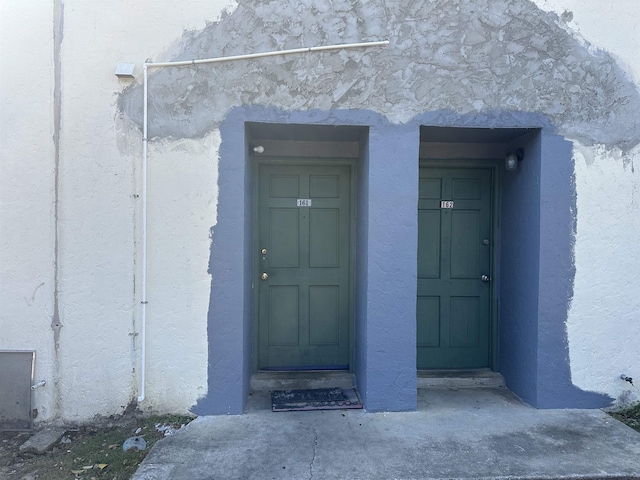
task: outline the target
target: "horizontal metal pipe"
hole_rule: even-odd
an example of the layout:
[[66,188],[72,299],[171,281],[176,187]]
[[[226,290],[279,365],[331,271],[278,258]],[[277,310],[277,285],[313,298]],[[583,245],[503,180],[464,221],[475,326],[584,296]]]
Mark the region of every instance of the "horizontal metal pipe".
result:
[[204,59],[180,61],[151,63],[144,63],[148,68],[158,68],[172,66],[193,66],[202,64],[251,59],[275,56],[300,53],[304,53],[331,50],[380,46],[389,45],[389,40],[381,41],[356,43],[321,46],[292,49],[239,55]]

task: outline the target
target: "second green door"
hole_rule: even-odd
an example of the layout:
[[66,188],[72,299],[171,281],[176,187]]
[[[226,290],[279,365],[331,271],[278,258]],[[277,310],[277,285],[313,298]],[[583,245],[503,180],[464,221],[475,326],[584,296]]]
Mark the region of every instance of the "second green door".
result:
[[419,185],[418,228],[417,359],[417,369],[468,369],[490,367],[491,246],[493,242],[491,223],[491,169],[464,169],[421,167]]

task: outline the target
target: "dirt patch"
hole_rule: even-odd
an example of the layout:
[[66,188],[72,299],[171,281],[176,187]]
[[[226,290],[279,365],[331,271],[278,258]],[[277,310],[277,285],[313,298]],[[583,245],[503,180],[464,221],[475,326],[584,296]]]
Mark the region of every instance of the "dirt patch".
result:
[[[26,442],[32,434],[21,432],[0,432],[0,478],[7,480],[57,480],[80,479],[129,480],[153,445],[167,434],[171,434],[193,419],[186,416],[141,416],[133,414],[115,418],[96,419],[92,424],[68,428],[64,436],[42,455],[20,452],[20,446]],[[141,451],[134,449],[125,452],[122,447],[124,442],[131,437],[142,437],[148,447]]]
[[630,408],[616,412],[609,412],[609,414],[618,420],[624,423],[635,430],[640,432],[640,402],[634,406]]

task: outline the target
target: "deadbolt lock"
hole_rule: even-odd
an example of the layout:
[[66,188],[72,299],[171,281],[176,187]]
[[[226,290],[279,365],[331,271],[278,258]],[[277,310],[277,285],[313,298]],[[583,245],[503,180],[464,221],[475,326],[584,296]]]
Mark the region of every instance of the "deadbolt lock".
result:
[[261,250],[261,254],[264,255],[268,254],[267,253],[267,249],[266,248],[262,248]]
[[488,282],[490,281],[490,277],[488,275],[484,274],[481,277],[482,282]]
[[269,277],[267,273],[265,272],[264,271],[261,275],[261,280],[263,280],[263,281],[268,279]]

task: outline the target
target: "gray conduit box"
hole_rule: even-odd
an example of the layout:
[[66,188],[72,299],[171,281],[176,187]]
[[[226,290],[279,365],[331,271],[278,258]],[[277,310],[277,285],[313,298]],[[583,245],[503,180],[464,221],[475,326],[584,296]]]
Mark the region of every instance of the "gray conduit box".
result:
[[0,431],[6,430],[11,431],[29,431],[33,429],[32,406],[32,391],[35,356],[35,351],[4,351],[0,352]]

